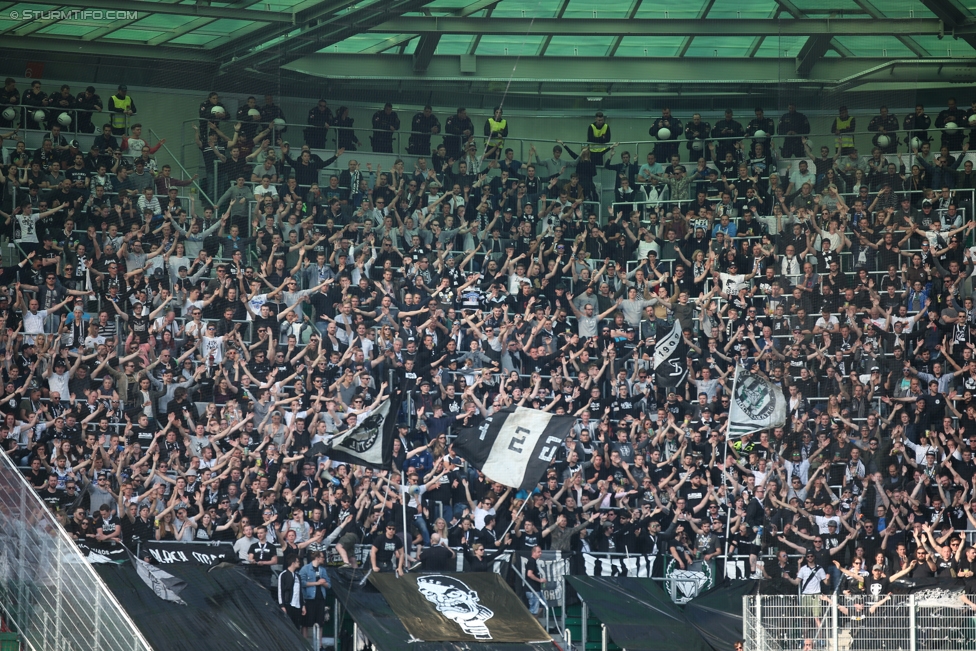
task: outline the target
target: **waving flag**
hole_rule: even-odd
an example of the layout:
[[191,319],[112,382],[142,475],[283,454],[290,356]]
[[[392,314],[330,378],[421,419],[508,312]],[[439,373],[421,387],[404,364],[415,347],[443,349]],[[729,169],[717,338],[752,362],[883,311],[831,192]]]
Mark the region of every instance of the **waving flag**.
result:
[[461,430],[454,445],[455,449],[461,456],[491,479],[507,486],[522,490],[530,490],[536,487],[576,420],[571,416],[558,416],[539,410],[520,407],[507,407],[489,417],[479,426]]

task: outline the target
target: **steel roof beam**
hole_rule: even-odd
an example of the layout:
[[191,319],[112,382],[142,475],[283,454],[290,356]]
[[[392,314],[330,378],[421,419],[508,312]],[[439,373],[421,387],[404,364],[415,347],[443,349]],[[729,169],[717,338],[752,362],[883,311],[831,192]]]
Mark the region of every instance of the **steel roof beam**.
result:
[[[606,19],[538,18],[531,21],[520,18],[481,18],[402,16],[394,20],[385,21],[369,30],[374,33],[427,33],[472,35],[483,34],[503,35],[580,36],[707,36],[715,33],[715,21],[704,19]],[[721,35],[726,36],[833,36],[840,35],[863,36],[867,30],[876,30],[887,35],[938,35],[943,27],[937,19],[834,19],[804,18],[800,19],[760,19],[721,21]]]

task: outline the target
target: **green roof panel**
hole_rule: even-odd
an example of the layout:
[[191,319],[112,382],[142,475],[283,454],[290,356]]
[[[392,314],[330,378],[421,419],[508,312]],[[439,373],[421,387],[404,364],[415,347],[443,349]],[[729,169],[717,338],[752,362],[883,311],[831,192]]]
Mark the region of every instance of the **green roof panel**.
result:
[[108,40],[116,40],[129,41],[144,42],[160,36],[167,32],[157,31],[149,31],[141,29],[128,28],[124,28],[114,31],[105,38]]
[[627,18],[633,4],[633,0],[603,0],[597,3],[587,0],[570,0],[564,15],[567,18],[588,18],[592,19],[615,18]]
[[531,36],[527,37],[515,36],[483,35],[480,40],[475,54],[489,56],[534,56],[545,38],[541,36]]
[[190,33],[182,35],[173,39],[166,44],[168,45],[206,46],[209,43],[220,38],[221,37],[196,31],[195,31]]
[[456,55],[467,54],[469,50],[474,37],[470,35],[447,34],[442,35],[435,50],[435,55]]
[[541,0],[532,3],[522,2],[518,0],[501,0],[495,7],[492,13],[492,17],[503,18],[515,18],[522,17],[530,19],[534,17],[547,18],[555,17],[559,8],[562,4],[562,0]]
[[624,37],[621,41],[615,56],[622,57],[648,57],[655,58],[676,56],[678,50],[684,41],[684,37],[676,36],[670,37],[656,37],[652,39],[643,37]]
[[597,57],[606,55],[610,41],[610,37],[592,36],[554,36],[551,41],[546,51],[546,56],[555,56],[570,57],[574,56]]
[[705,37],[695,37],[685,54],[686,57],[707,57],[730,58],[745,56],[754,41],[753,37],[746,37],[738,36],[734,37],[712,36]]
[[745,3],[738,0],[716,0],[707,14],[707,19],[712,20],[747,19],[767,19],[771,17],[774,11],[779,5],[773,0],[751,0]]

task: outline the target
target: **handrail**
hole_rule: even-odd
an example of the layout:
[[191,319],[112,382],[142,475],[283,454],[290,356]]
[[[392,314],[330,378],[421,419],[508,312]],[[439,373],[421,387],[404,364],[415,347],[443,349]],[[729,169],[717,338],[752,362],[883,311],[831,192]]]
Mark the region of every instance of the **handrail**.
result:
[[201,197],[207,201],[212,206],[213,202],[197,181],[186,169],[182,163],[173,153],[162,140],[165,140],[159,137],[152,128],[149,128],[149,132],[160,144],[165,151],[174,161],[181,171],[181,176],[190,177],[192,188],[195,188],[199,192]]
[[[643,163],[637,156],[648,153],[662,143],[675,145],[683,162],[690,162],[684,159],[687,149],[685,145],[692,141],[682,133],[677,139],[662,141],[653,138],[616,141],[617,148],[622,151],[631,147],[631,160],[639,165]],[[526,164],[526,143],[530,148],[536,144],[554,146],[569,143],[575,150],[588,143],[581,140],[563,139],[534,138],[514,136],[507,136],[503,149],[516,148],[511,145],[517,145],[516,158]],[[410,131],[409,129],[400,129],[393,133],[393,152],[387,152],[386,155],[414,156],[423,156],[429,158],[439,143],[432,141],[432,152],[425,154],[410,154],[404,142],[404,136],[409,142],[409,137],[416,135],[425,137],[446,139],[453,136],[442,131],[437,134]],[[338,148],[338,134],[343,131],[369,133],[374,133],[371,126],[347,128],[332,126],[327,129],[327,142],[331,146],[319,150],[334,150]],[[834,149],[839,138],[834,133],[817,131],[801,136],[789,136],[769,134],[768,138],[774,143],[788,137],[804,138],[808,140],[812,138],[826,138],[829,144],[822,145]],[[896,139],[895,151],[889,151],[891,146],[881,149],[884,155],[898,154],[897,148],[907,133],[916,131],[903,128],[903,121],[898,119],[899,129],[893,133]],[[706,137],[705,142],[736,142],[746,140],[762,141],[763,138],[756,139],[751,135],[728,137]],[[476,131],[468,142],[473,141],[478,147],[478,156],[483,157],[486,150],[485,143],[486,139],[476,125]],[[867,136],[872,138],[872,145],[864,151],[874,150],[873,138],[878,132],[867,131],[866,127],[850,133],[852,137]],[[934,134],[948,132],[943,128],[937,128],[933,126],[926,130],[931,143],[935,143]],[[318,128],[308,124],[286,122],[283,127],[303,130],[307,128]],[[183,119],[183,135],[185,135],[187,125],[201,122],[201,118]],[[795,159],[814,158],[814,152],[805,151],[804,155],[790,158]],[[356,153],[369,154],[381,154],[385,152],[374,152],[361,149]],[[187,147],[193,144],[184,141],[181,147],[184,154]],[[969,125],[959,125],[959,131],[965,131]],[[220,122],[237,122],[237,120],[226,118]],[[773,122],[778,126],[778,117],[772,117]],[[890,115],[901,115],[900,111],[894,111]],[[743,128],[749,123],[746,119]],[[664,164],[670,161],[657,161]],[[683,121],[685,128],[689,124]],[[540,152],[546,155],[550,151]],[[612,143],[607,143],[608,150]],[[649,126],[652,119],[648,119]],[[482,161],[487,163],[487,158]],[[911,154],[910,150],[905,153]]]

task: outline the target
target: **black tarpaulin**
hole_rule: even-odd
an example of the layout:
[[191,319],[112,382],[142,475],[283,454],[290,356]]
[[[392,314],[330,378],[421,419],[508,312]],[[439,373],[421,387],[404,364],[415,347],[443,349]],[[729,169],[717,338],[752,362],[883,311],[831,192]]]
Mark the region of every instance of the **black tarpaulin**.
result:
[[743,597],[757,592],[757,582],[752,580],[734,581],[726,581],[703,593],[684,606],[684,613],[689,622],[693,625],[704,640],[716,651],[732,651],[734,641],[744,639],[743,628]]
[[371,574],[370,581],[382,594],[407,630],[413,637],[427,641],[471,641],[520,643],[549,641],[549,635],[498,575],[492,572],[471,572],[448,574],[408,574],[398,578],[392,574]]
[[490,640],[470,641],[425,641],[412,637],[385,597],[370,581],[365,579],[362,570],[338,569],[329,569],[329,576],[333,592],[341,604],[344,612],[348,613],[378,651],[458,651],[551,651],[555,648],[551,641],[536,643],[507,643]]
[[269,592],[249,578],[238,567],[222,565],[211,568],[194,564],[182,563],[166,565],[166,571],[185,581],[187,585],[180,594],[186,605],[180,605],[160,599],[147,584],[140,579],[130,564],[96,564],[94,568],[156,651],[231,651],[260,649],[264,651],[294,651],[311,648],[291,622],[279,608]]
[[610,637],[615,644],[629,651],[711,651],[710,647],[664,591],[651,579],[611,577],[566,576],[568,580],[589,609],[607,627]]

